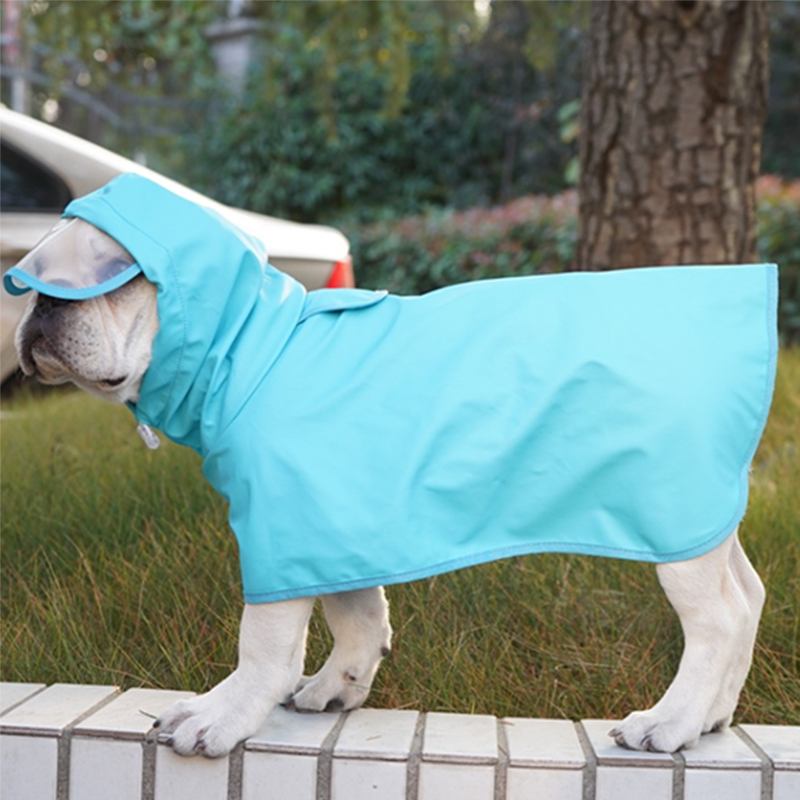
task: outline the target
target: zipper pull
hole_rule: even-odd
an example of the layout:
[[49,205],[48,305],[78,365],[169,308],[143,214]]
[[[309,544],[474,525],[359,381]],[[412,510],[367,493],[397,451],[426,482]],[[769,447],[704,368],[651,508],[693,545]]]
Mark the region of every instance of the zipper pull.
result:
[[160,440],[157,434],[147,425],[140,423],[137,427],[137,432],[147,447],[152,450],[157,449],[160,445]]

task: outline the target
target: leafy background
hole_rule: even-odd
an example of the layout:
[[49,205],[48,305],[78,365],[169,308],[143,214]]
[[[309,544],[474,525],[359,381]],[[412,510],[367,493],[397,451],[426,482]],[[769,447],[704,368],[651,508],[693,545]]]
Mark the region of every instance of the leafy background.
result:
[[[24,50],[35,75],[34,107],[66,128],[132,156],[228,204],[293,219],[337,224],[350,236],[359,283],[411,294],[470,279],[566,270],[572,267],[576,232],[575,185],[582,46],[587,20],[587,2],[506,2],[493,4],[490,18],[476,14],[474,2],[278,2],[244,4],[244,11],[257,26],[253,64],[244,91],[236,94],[219,81],[205,30],[225,14],[226,4],[199,1],[127,0],[86,2],[30,3],[24,29]],[[800,120],[800,2],[771,2],[770,110],[764,135],[763,170],[780,176],[759,183],[759,257],[781,265],[780,329],[784,343],[800,341],[800,202],[795,179],[800,178],[800,151],[795,142]]]

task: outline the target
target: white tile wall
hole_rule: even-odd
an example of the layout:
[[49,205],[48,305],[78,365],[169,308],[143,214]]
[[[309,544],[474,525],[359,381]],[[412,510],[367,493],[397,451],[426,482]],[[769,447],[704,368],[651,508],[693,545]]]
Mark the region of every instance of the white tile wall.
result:
[[245,747],[246,751],[264,751],[296,754],[317,755],[322,747],[323,743],[339,720],[341,715],[337,713],[299,713],[278,707],[272,711],[259,731],[248,740]]
[[101,800],[108,797],[117,800],[139,800],[142,792],[143,754],[142,744],[156,717],[175,701],[193,696],[191,692],[160,691],[145,689],[131,689],[113,700],[74,726],[70,754],[70,770],[69,793],[70,800]]
[[288,798],[302,800],[316,797],[317,787],[318,758],[324,742],[340,719],[341,714],[301,714],[279,707],[273,710],[258,733],[247,741],[243,758],[242,800],[264,800]]
[[796,800],[800,795],[800,772],[796,772],[781,771],[774,774],[773,795],[773,800]]
[[[345,714],[307,715],[276,708],[259,732],[229,759],[181,758],[153,739],[152,720],[168,705],[189,693],[133,689],[121,694],[113,687],[25,684],[0,684],[0,796],[5,800],[197,800],[404,800],[416,783],[416,800],[499,800],[498,790],[505,786],[504,800],[582,800],[585,786],[595,786],[595,800],[685,800],[800,800],[800,727],[747,725],[736,731],[704,736],[696,747],[683,752],[678,761],[671,755],[635,752],[619,749],[607,735],[613,721],[588,719],[579,726],[592,750],[587,760],[575,724],[564,720],[498,719],[488,716],[429,713],[423,720],[417,712],[365,709]],[[499,754],[498,724],[502,729],[507,754]],[[673,779],[683,769],[683,791],[679,782],[673,799]]]
[[800,726],[772,726],[747,724],[740,727],[766,754],[772,762],[775,770],[773,778],[773,800],[797,800],[800,796]]
[[0,715],[1,715],[31,696],[46,688],[46,684],[36,683],[2,683],[0,686]]
[[682,752],[686,767],[687,773],[695,769],[726,770],[760,770],[761,761],[757,754],[738,736],[731,729],[720,732],[711,733],[701,736],[699,742],[693,747]]
[[422,755],[423,762],[459,763],[472,765],[481,764],[496,764],[498,759],[497,730],[497,721],[495,717],[483,715],[433,713],[427,713],[423,740]]
[[507,776],[507,800],[530,800],[534,798],[545,798],[549,800],[581,800],[583,792],[583,773],[586,766],[586,760],[574,724],[570,721],[520,718],[507,718],[502,721],[508,746],[509,765]]
[[0,733],[20,733],[32,735],[58,736],[65,728],[96,707],[113,697],[118,691],[117,687],[55,684],[32,697],[27,701],[7,712],[0,719]]
[[583,776],[582,772],[571,770],[552,769],[518,768],[510,767],[508,772],[506,800],[582,800],[583,794]]
[[446,714],[433,712],[426,715],[419,778],[419,800],[439,800],[445,797],[452,797],[461,800],[490,800],[494,797],[495,773],[498,756],[497,721],[495,717],[484,715]]
[[418,716],[418,711],[394,711],[379,709],[358,709],[348,715],[334,748],[331,778],[331,800],[405,800],[407,781],[407,764],[410,754]]
[[70,753],[69,800],[100,800],[104,798],[114,798],[114,800],[140,800],[142,789],[142,770],[143,754],[141,744],[128,741],[120,741],[79,738],[72,741]]
[[452,763],[427,763],[423,762],[420,766],[419,789],[419,800],[443,800],[443,798],[452,798],[459,800],[494,800],[495,767]]
[[629,767],[614,767],[598,765],[596,780],[596,800],[671,800],[673,776],[671,771],[661,769]]
[[729,729],[721,732],[704,735],[694,747],[683,752],[685,767],[684,800],[706,800],[710,797],[720,797],[729,800],[761,800],[761,760],[742,739]]
[[116,739],[122,738],[135,741],[143,741],[146,733],[150,730],[155,719],[173,703],[193,696],[193,692],[157,690],[134,688],[116,697],[110,702],[75,725],[73,733],[74,737],[108,737],[112,736]]
[[155,770],[155,800],[200,800],[228,800],[228,784],[229,758],[210,759],[201,757],[185,757],[175,754],[173,750],[160,742],[157,748]]
[[668,754],[632,751],[618,747],[608,733],[618,723],[610,720],[583,720],[582,726],[592,747],[597,761],[596,774],[596,800],[666,800],[672,800],[675,759]]
[[242,800],[312,800],[316,797],[318,756],[295,754],[245,751],[242,784]]
[[565,770],[583,770],[586,764],[586,759],[574,724],[570,721],[560,720],[519,718],[507,718],[502,720],[508,745],[509,767],[522,767],[549,768]]
[[774,764],[776,770],[800,771],[800,726],[773,726],[745,724],[740,727],[766,754]]
[[28,699],[16,706],[14,702],[8,702],[9,710],[0,717],[0,796],[17,800],[55,800],[58,788],[58,766],[59,738],[65,730],[95,708],[114,697],[117,687],[88,686],[57,684],[36,693],[31,693],[29,683],[20,688],[5,684],[0,691],[0,697],[8,696],[18,700],[27,693]]
[[[331,800],[406,800],[407,770],[405,762],[344,758],[335,758],[332,765],[331,786]],[[439,795],[442,799],[448,795]]]
[[408,761],[418,715],[416,711],[396,711],[380,709],[359,709],[350,713],[341,731],[333,751],[334,758],[363,759],[395,761]]
[[58,743],[56,738],[51,738],[8,735],[4,734],[0,737],[0,798],[14,798],[14,800],[50,800],[56,798],[57,774],[57,757]]
[[687,769],[685,777],[684,800],[707,800],[711,798],[723,798],[727,800],[760,800],[761,794],[761,773],[749,771],[729,771],[718,769]]

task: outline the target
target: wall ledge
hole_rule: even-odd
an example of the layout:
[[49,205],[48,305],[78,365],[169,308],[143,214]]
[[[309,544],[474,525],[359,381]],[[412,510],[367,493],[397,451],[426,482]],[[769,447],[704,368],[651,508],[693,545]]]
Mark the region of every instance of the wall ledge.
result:
[[220,760],[176,756],[151,730],[152,719],[176,700],[192,693],[86,685],[2,683],[0,687],[0,796],[17,800],[260,800],[275,798],[290,800],[530,800],[639,800],[796,800],[800,795],[800,726],[743,725],[703,737],[697,747],[676,754],[640,753],[619,749],[607,735],[613,720],[567,721],[366,708],[347,713],[301,714],[276,708],[259,732]]

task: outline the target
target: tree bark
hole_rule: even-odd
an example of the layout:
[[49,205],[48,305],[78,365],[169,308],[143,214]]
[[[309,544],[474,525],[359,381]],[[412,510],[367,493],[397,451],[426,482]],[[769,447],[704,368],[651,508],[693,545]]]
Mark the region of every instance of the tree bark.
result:
[[587,46],[581,116],[578,269],[589,270],[641,266],[750,262],[756,259],[755,192],[767,98],[768,58],[768,10],[765,1],[687,0],[594,0]]

